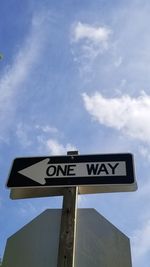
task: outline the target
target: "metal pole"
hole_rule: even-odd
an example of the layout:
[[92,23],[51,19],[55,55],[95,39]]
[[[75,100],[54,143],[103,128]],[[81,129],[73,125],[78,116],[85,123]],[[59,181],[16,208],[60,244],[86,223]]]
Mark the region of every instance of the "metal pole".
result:
[[[76,226],[77,205],[77,203],[78,187],[65,187],[64,190],[63,203],[61,219],[60,236],[59,243],[58,260],[57,267],[74,267],[75,246]],[[67,155],[76,155],[78,154],[77,150],[72,152],[68,152]]]

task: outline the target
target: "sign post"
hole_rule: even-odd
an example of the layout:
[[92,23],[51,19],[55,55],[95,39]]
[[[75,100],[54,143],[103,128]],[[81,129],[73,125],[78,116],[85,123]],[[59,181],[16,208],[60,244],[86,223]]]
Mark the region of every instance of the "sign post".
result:
[[[74,267],[75,246],[76,230],[76,225],[77,207],[78,187],[76,186],[74,187],[69,187],[64,188],[63,204],[62,211],[61,219],[60,234],[59,241],[58,258],[58,262],[57,267],[63,267],[65,266],[70,267]],[[75,152],[67,152],[67,155],[78,155],[78,151],[73,151]]]
[[67,188],[64,188],[63,204],[62,211],[61,220],[60,233],[59,242],[58,259],[58,263],[57,267],[63,267],[65,266],[70,267],[74,267],[75,244],[76,232],[76,223],[77,209],[77,205],[78,187],[71,187]]
[[[70,267],[74,267],[75,244],[76,230],[76,221],[77,209],[77,205],[78,187],[76,186],[74,187],[69,187],[64,188],[63,204],[62,211],[61,219],[60,234],[59,245],[58,258],[58,262],[57,267],[63,267],[65,266]],[[77,150],[76,152],[67,152],[67,155],[76,155],[78,154]]]

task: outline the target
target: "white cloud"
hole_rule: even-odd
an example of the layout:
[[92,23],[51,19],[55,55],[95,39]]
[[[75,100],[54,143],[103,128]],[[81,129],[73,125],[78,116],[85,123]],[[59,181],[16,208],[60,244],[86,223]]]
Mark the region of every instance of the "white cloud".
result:
[[36,149],[38,154],[49,153],[52,155],[57,155],[66,154],[67,152],[68,151],[77,150],[75,146],[69,143],[65,145],[61,144],[57,139],[58,133],[60,134],[57,128],[51,126],[47,124],[43,125],[37,124],[35,125],[31,122],[28,124],[21,122],[17,124],[16,129],[16,136],[19,143],[22,147],[23,148],[27,150],[31,150],[31,145],[32,147],[32,151],[34,148],[34,152]]
[[73,39],[76,43],[77,42],[84,39],[94,43],[106,43],[108,41],[111,31],[109,28],[105,27],[95,27],[88,24],[84,24],[84,23],[79,22],[74,26],[73,33]]
[[135,265],[140,267],[142,262],[146,256],[150,253],[150,220],[148,220],[143,226],[141,229],[135,231],[131,240],[132,240],[132,254],[133,262]]
[[115,62],[114,63],[114,64],[116,68],[120,67],[121,63],[122,65],[123,59],[120,55],[119,59],[118,57]]
[[53,155],[60,155],[67,154],[67,151],[77,150],[75,146],[69,143],[68,143],[65,145],[61,143],[57,140],[58,132],[60,137],[60,134],[57,128],[49,126],[50,125],[41,126],[43,125],[36,125],[36,127],[35,128],[41,131],[41,133],[37,135],[37,147],[40,154],[47,153]]
[[56,127],[48,126],[50,125],[46,125],[40,126],[42,125],[36,125],[35,128],[40,130],[44,132],[45,133],[58,133],[58,129]]
[[147,160],[145,162],[146,164],[150,162],[150,152],[149,154],[150,149],[150,145],[146,145],[148,144],[144,145],[142,145],[144,146],[140,145],[138,151],[140,155],[143,155],[141,156]]
[[[2,135],[4,130],[8,129],[15,115],[17,107],[17,97],[20,93],[20,91],[25,83],[30,78],[30,74],[31,70],[38,60],[40,56],[40,52],[43,46],[43,42],[44,38],[42,38],[43,32],[42,30],[44,25],[36,24],[32,22],[30,32],[21,48],[19,46],[18,53],[14,56],[13,65],[7,66],[0,81],[0,92],[1,90],[0,99],[0,116],[1,130],[1,134]],[[38,18],[38,14],[33,17],[33,21]],[[4,137],[1,136],[1,140]]]
[[58,133],[58,129],[54,127],[47,124],[43,125],[37,124],[35,125],[31,122],[27,123],[19,122],[16,127],[16,136],[19,143],[24,149],[30,149],[28,148],[34,145],[39,151],[39,152],[44,150],[46,149],[47,139],[51,136],[56,136]]
[[85,62],[81,62],[85,60],[89,60],[92,62],[98,55],[102,53],[107,49],[108,49],[108,46],[110,35],[113,32],[108,27],[94,26],[87,24],[79,22],[72,27],[71,37],[72,43],[78,44],[80,45],[75,48],[77,49],[74,53],[74,49],[72,52],[75,61],[79,62],[79,63],[84,65],[83,67],[85,68]]
[[85,93],[83,95],[84,104],[86,109],[93,118],[101,124],[110,127],[120,130],[125,134],[129,135],[130,137],[138,139],[144,142],[150,143],[150,125],[149,121],[150,115],[150,96],[143,93],[138,98],[132,98],[128,95],[124,95],[119,98],[107,98],[103,97],[100,93],[96,92],[94,95],[90,96]]
[[31,129],[29,125],[26,125],[22,123],[20,123],[17,125],[16,134],[17,138],[21,145],[25,148],[31,145],[32,141],[31,140]]
[[46,145],[49,151],[52,155],[58,155],[67,154],[67,151],[73,151],[78,149],[74,148],[76,147],[72,145],[68,143],[69,144],[64,145],[58,142],[57,140],[53,139],[49,139],[46,141]]

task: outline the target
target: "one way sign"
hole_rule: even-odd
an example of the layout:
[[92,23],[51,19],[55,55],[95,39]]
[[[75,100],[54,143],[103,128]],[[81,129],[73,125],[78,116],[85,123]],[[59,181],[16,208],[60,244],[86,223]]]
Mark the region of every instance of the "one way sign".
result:
[[131,186],[135,183],[133,161],[133,155],[125,153],[127,154],[123,154],[85,155],[71,155],[63,156],[41,157],[17,158],[14,160],[7,184],[8,188],[44,187],[59,187],[74,186],[105,185],[131,185]]

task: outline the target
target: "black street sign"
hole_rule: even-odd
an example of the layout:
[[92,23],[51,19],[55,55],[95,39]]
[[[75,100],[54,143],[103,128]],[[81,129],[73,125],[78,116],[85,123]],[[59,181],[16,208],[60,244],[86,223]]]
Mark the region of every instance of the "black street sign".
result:
[[132,185],[135,183],[134,170],[133,158],[132,154],[126,153],[124,154],[105,154],[83,155],[76,155],[41,157],[16,158],[13,163],[7,184],[7,187],[11,188],[46,187],[58,187],[77,186],[84,185],[82,186],[103,185]]

